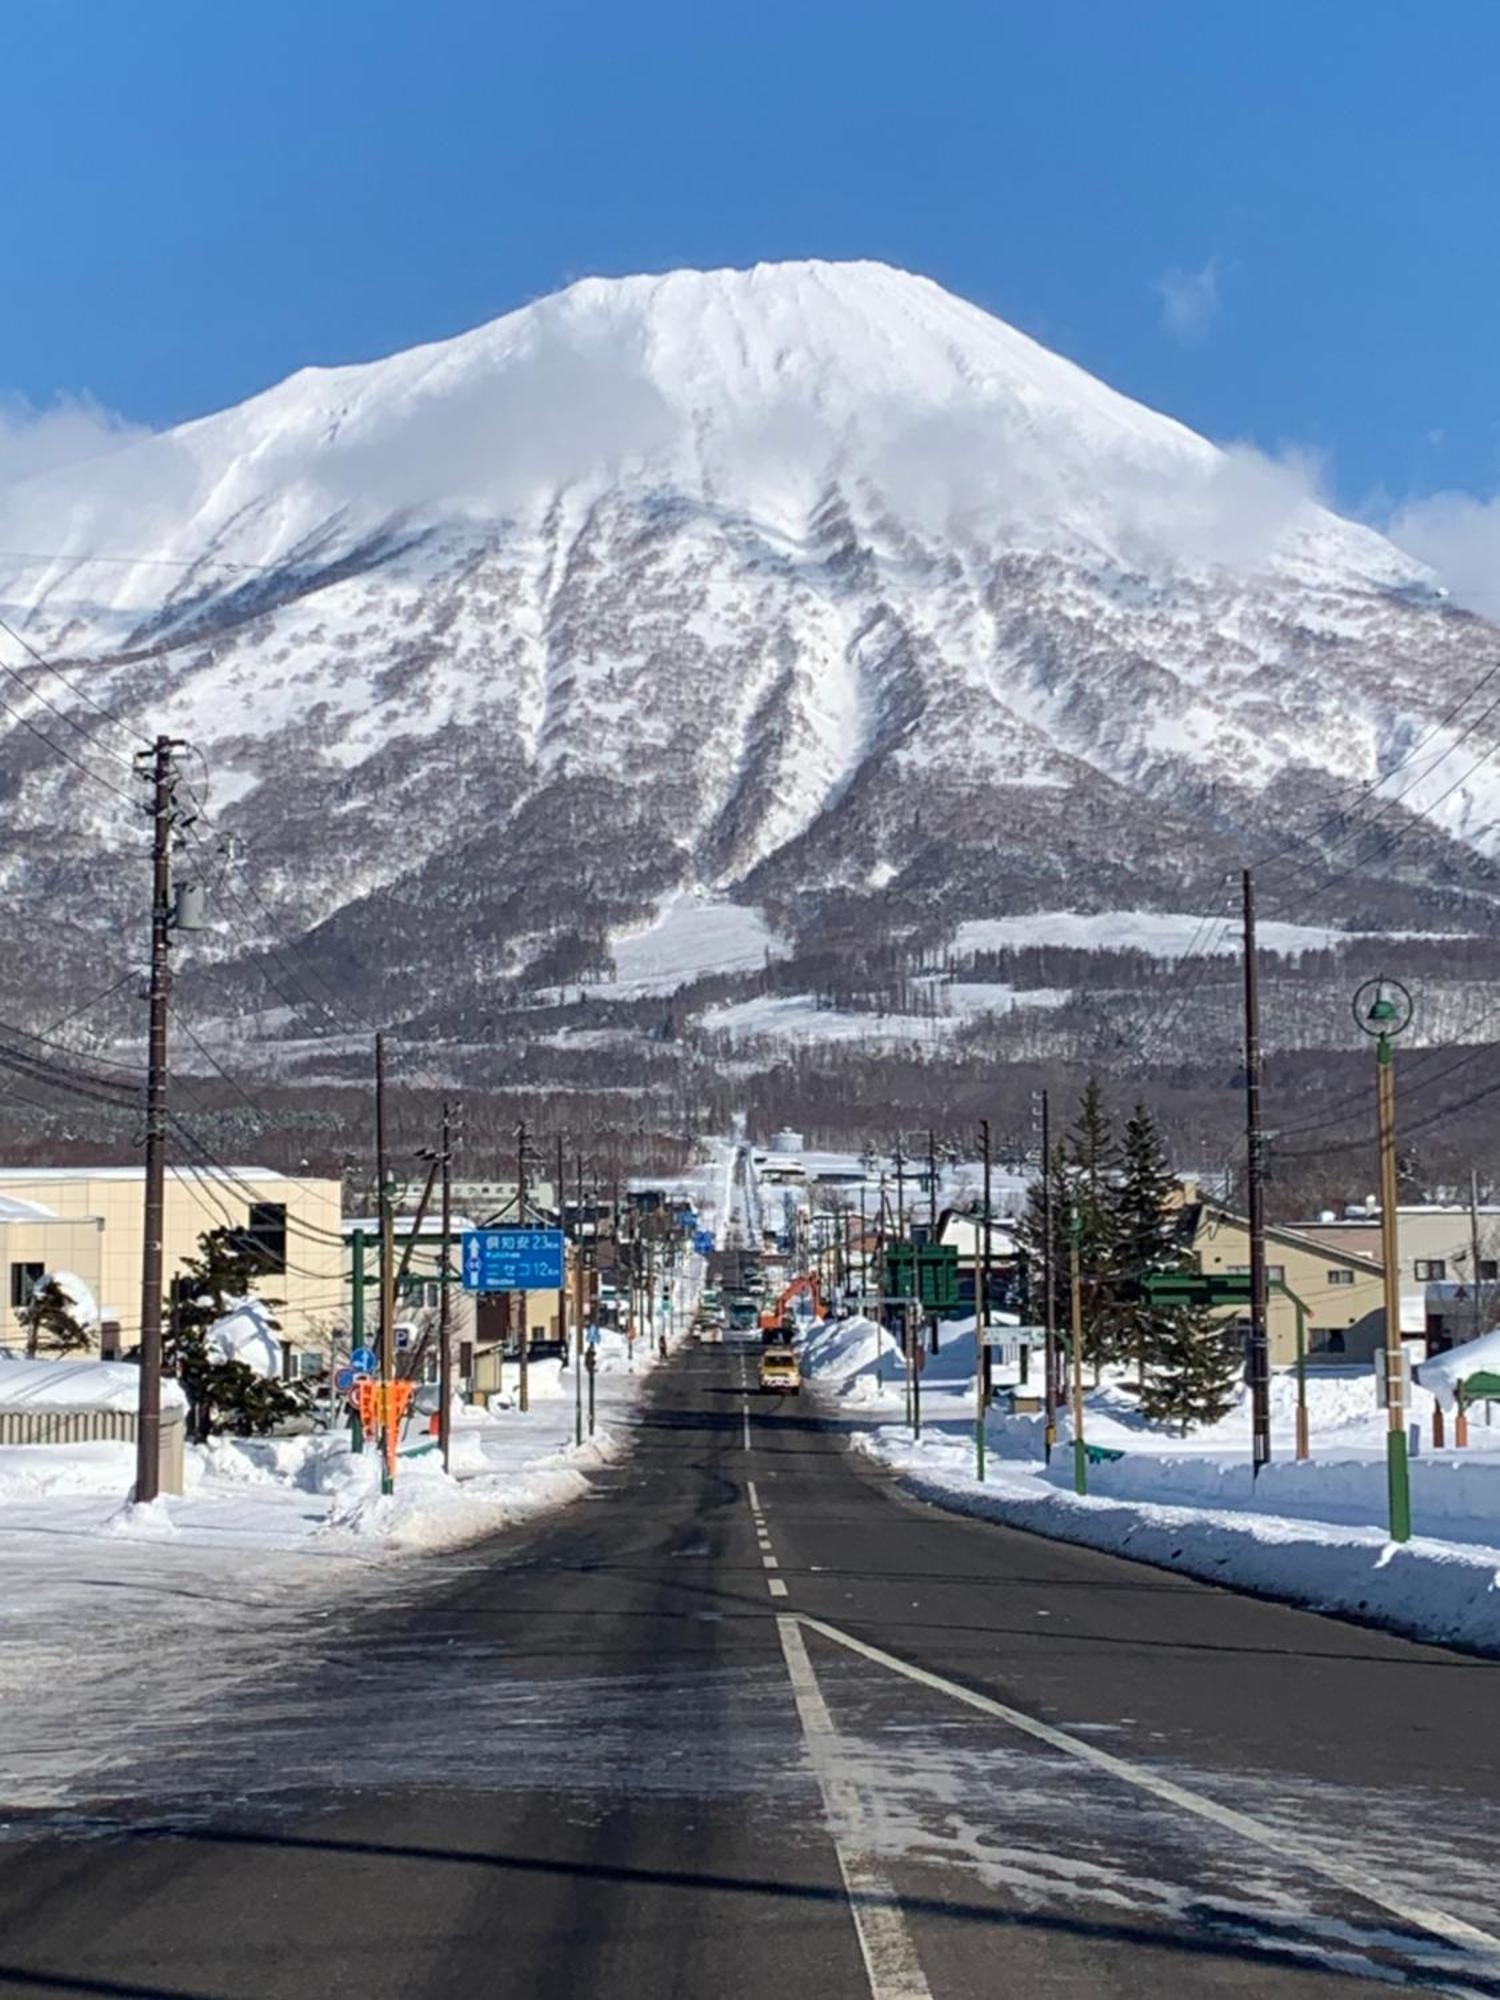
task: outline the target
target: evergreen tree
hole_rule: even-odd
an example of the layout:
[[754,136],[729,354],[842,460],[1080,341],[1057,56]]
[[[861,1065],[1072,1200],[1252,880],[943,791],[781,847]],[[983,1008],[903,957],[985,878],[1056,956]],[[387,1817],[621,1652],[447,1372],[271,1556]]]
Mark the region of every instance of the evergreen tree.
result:
[[40,1355],[62,1355],[86,1349],[91,1345],[90,1334],[77,1317],[73,1302],[54,1276],[46,1276],[35,1288],[18,1316],[26,1332],[26,1355],[32,1359]]
[[1167,1315],[1151,1306],[1144,1287],[1150,1277],[1182,1268],[1187,1257],[1179,1238],[1177,1213],[1169,1204],[1175,1185],[1155,1123],[1145,1103],[1138,1102],[1125,1127],[1118,1180],[1113,1191],[1115,1231],[1112,1295],[1112,1344],[1119,1357],[1131,1356],[1136,1364],[1137,1388],[1144,1391],[1148,1357],[1153,1353],[1159,1329],[1165,1336]]
[[1118,1352],[1114,1288],[1117,1229],[1115,1191],[1119,1162],[1118,1147],[1097,1079],[1089,1078],[1075,1123],[1065,1142],[1064,1157],[1070,1192],[1070,1207],[1066,1218],[1068,1251],[1071,1255],[1071,1232],[1076,1229],[1080,1267],[1083,1314],[1083,1351],[1093,1367],[1096,1384],[1102,1364]]
[[1184,1436],[1192,1425],[1212,1424],[1222,1418],[1233,1404],[1241,1365],[1235,1333],[1201,1309],[1181,1308],[1158,1314],[1139,1401],[1142,1412],[1152,1420],[1175,1425]]
[[[226,1360],[215,1353],[208,1340],[212,1327],[231,1309],[252,1294],[256,1278],[264,1273],[264,1261],[258,1248],[236,1232],[220,1228],[200,1235],[198,1256],[185,1260],[174,1300],[169,1303],[163,1345],[164,1372],[177,1376],[188,1399],[188,1433],[195,1443],[227,1430],[242,1436],[262,1434],[306,1407],[303,1392],[279,1381],[263,1377],[241,1360]],[[279,1302],[260,1300],[269,1309]]]

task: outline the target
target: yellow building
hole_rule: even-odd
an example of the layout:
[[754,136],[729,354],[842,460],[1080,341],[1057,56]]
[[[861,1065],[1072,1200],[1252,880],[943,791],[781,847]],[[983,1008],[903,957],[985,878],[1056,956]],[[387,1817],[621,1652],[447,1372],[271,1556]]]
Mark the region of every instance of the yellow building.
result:
[[[1271,1226],[1266,1231],[1268,1281],[1268,1342],[1272,1367],[1288,1367],[1297,1360],[1297,1315],[1290,1293],[1305,1306],[1308,1354],[1327,1361],[1363,1361],[1373,1355],[1384,1339],[1383,1266],[1376,1260],[1352,1250],[1330,1247],[1294,1230]],[[1190,1200],[1183,1204],[1192,1248],[1202,1274],[1248,1275],[1250,1264],[1249,1222],[1209,1201]],[[1229,1309],[1243,1318],[1243,1309]]]
[[[81,1282],[98,1307],[103,1354],[127,1354],[138,1345],[145,1171],[141,1167],[0,1169],[0,1254],[7,1265],[0,1345],[15,1351],[26,1341],[20,1313],[41,1278],[66,1272]],[[261,1295],[275,1302],[288,1358],[325,1349],[324,1331],[341,1313],[344,1300],[340,1185],[336,1180],[291,1177],[259,1166],[218,1170],[168,1169],[164,1205],[164,1285],[167,1292],[206,1231],[231,1230],[254,1243],[265,1264]]]

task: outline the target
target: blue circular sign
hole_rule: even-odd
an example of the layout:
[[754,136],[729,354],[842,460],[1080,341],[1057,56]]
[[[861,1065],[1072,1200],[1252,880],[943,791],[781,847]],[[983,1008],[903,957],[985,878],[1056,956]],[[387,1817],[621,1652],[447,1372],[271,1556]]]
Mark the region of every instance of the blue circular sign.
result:
[[362,1345],[352,1350],[350,1358],[350,1368],[359,1373],[374,1373],[377,1367],[377,1356],[372,1348]]

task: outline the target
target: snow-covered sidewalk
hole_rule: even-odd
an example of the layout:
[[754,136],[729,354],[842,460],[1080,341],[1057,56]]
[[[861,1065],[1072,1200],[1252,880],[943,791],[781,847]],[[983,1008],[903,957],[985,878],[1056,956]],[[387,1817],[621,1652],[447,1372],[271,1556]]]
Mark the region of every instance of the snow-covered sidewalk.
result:
[[[911,1489],[943,1506],[1179,1570],[1212,1581],[1384,1625],[1410,1635],[1500,1652],[1500,1432],[1475,1423],[1468,1451],[1423,1452],[1412,1464],[1413,1513],[1419,1533],[1403,1546],[1387,1540],[1383,1413],[1376,1408],[1373,1375],[1354,1370],[1315,1378],[1309,1386],[1313,1458],[1300,1464],[1293,1457],[1294,1384],[1284,1377],[1273,1383],[1273,1464],[1252,1481],[1249,1466],[1249,1417],[1242,1401],[1223,1421],[1184,1441],[1143,1422],[1127,1392],[1109,1385],[1087,1397],[1085,1437],[1116,1456],[1088,1465],[1088,1494],[1076,1495],[1067,1429],[1050,1465],[1044,1463],[1041,1419],[990,1412],[986,1424],[986,1478],[976,1478],[973,1326],[949,1331],[923,1374],[921,1439],[903,1421],[905,1393],[898,1352],[866,1321],[822,1328],[803,1343],[803,1367],[824,1395],[867,1422],[852,1438],[854,1447],[888,1467]],[[1431,1398],[1416,1390],[1413,1415],[1430,1423]]]

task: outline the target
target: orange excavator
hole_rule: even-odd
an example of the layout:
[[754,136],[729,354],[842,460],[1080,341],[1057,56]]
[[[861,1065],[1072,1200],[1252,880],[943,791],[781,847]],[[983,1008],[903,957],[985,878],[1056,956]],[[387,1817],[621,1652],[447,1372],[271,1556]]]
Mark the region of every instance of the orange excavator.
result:
[[823,1305],[819,1281],[815,1273],[804,1273],[792,1279],[780,1292],[773,1305],[763,1310],[760,1316],[760,1326],[762,1333],[779,1330],[785,1322],[792,1302],[801,1294],[806,1293],[810,1298],[814,1317],[821,1318],[823,1314]]

